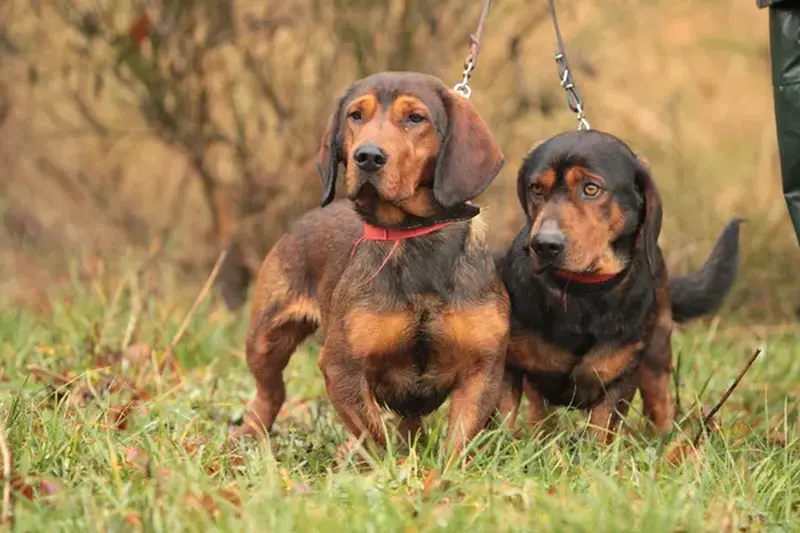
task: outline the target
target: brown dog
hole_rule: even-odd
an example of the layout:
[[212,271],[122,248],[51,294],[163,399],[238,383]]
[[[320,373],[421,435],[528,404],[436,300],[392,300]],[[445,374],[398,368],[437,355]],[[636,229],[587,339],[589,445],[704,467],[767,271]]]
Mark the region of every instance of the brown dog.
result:
[[705,266],[695,274],[669,280],[658,241],[662,218],[662,203],[650,173],[626,144],[609,134],[593,131],[561,133],[536,147],[524,161],[518,175],[518,196],[528,221],[499,265],[512,305],[511,335],[500,412],[514,421],[524,386],[530,404],[529,421],[534,426],[545,418],[547,404],[589,409],[591,429],[606,442],[628,408],[638,386],[642,395],[645,413],[659,431],[670,431],[675,411],[669,391],[672,354],[670,337],[674,321],[684,321],[712,312],[721,304],[735,280],[738,261],[739,219],[728,224]]
[[[258,276],[247,339],[247,361],[256,380],[257,394],[243,425],[232,438],[270,428],[286,397],[282,373],[297,344],[321,325],[325,342],[318,360],[330,399],[348,430],[357,438],[365,433],[377,444],[385,444],[381,415],[383,406],[400,415],[402,432],[414,432],[420,427],[421,419],[451,397],[450,434],[458,450],[484,426],[497,402],[503,371],[509,324],[509,301],[487,247],[478,208],[468,203],[488,186],[502,167],[503,156],[488,130],[468,102],[433,77],[414,73],[381,73],[356,82],[339,101],[321,149],[322,207],[302,217],[265,258]],[[333,200],[339,164],[344,165],[348,200],[325,206]]]

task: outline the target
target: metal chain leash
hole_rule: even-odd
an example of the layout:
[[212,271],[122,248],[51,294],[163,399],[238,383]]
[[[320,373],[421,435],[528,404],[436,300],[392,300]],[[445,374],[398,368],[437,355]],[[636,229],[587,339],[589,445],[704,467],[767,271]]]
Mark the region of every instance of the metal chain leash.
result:
[[453,89],[462,96],[467,99],[471,97],[472,90],[469,85],[469,81],[476,66],[480,47],[480,42],[491,2],[491,0],[485,0],[476,32],[469,35],[469,52],[465,60],[462,81],[456,84]]
[[586,131],[592,129],[586,117],[582,98],[571,75],[563,41],[558,22],[554,4],[554,0],[548,0],[548,4],[556,35],[557,43],[557,51],[555,58],[558,68],[558,73],[561,85],[567,95],[567,102],[571,110],[576,113],[579,131]]

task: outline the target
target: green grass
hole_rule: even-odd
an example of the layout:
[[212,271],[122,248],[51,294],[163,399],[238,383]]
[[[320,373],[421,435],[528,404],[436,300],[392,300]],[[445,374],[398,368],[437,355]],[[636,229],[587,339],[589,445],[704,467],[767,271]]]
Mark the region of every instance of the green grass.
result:
[[[485,433],[473,443],[469,464],[462,458],[449,462],[440,445],[441,416],[432,417],[430,435],[410,450],[391,449],[364,472],[353,465],[338,466],[335,453],[345,435],[325,397],[313,342],[296,353],[288,368],[289,402],[277,422],[272,442],[225,453],[219,451],[232,421],[239,417],[254,388],[242,354],[247,315],[232,315],[213,299],[201,305],[176,353],[183,373],[180,384],[169,375],[159,379],[154,363],[177,330],[193,300],[177,296],[171,285],[145,280],[136,286],[91,279],[51,298],[49,309],[0,309],[0,416],[13,457],[16,489],[14,531],[362,531],[366,532],[465,531],[800,531],[800,436],[797,425],[800,390],[800,329],[761,337],[722,318],[715,323],[696,324],[674,336],[674,349],[681,354],[681,399],[685,412],[697,401],[708,407],[716,402],[756,347],[765,351],[717,416],[722,428],[705,441],[697,454],[674,465],[665,459],[672,445],[646,436],[637,403],[617,442],[603,450],[581,435],[586,422],[579,413],[558,412],[546,437],[514,439],[503,429]],[[114,427],[107,412],[129,401],[133,390],[144,396],[124,428]],[[155,352],[117,354],[131,322],[135,333],[132,343],[156,346]],[[684,432],[693,436],[697,409],[687,419]],[[59,389],[58,376],[73,380]],[[142,313],[132,312],[138,296]],[[679,429],[672,439],[686,438]],[[117,385],[130,380],[130,389]]]

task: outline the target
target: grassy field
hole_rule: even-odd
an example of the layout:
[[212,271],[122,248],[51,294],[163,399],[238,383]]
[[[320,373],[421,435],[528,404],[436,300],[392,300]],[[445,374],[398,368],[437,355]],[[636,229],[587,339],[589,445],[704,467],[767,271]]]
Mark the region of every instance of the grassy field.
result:
[[[328,403],[316,364],[317,346],[311,342],[295,355],[287,371],[291,394],[270,442],[223,453],[219,448],[254,390],[242,353],[246,317],[232,315],[212,297],[201,302],[175,352],[181,375],[169,368],[158,373],[158,362],[192,305],[192,295],[172,282],[137,275],[120,279],[107,273],[88,277],[77,274],[64,291],[54,291],[42,309],[0,309],[0,417],[14,468],[8,484],[13,490],[14,531],[381,531],[652,531],[800,531],[800,434],[797,426],[800,391],[800,332],[790,326],[748,329],[723,316],[685,329],[674,336],[675,353],[681,353],[680,396],[684,414],[682,426],[666,443],[647,436],[637,407],[614,445],[602,450],[581,436],[585,422],[579,414],[558,412],[546,437],[515,440],[502,428],[480,436],[470,451],[471,460],[448,460],[439,444],[440,417],[432,417],[429,434],[411,450],[391,450],[362,472],[353,464],[337,466],[335,449],[345,436]],[[695,449],[685,446],[699,428],[699,407],[714,405],[757,347],[765,350],[717,416],[719,427]]]

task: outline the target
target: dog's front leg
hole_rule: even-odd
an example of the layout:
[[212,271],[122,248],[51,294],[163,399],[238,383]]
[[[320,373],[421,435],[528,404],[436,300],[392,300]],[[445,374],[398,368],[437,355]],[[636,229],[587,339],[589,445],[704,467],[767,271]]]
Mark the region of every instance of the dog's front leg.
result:
[[453,452],[457,454],[461,452],[468,443],[478,432],[484,428],[496,407],[500,396],[504,370],[505,358],[503,354],[493,354],[482,359],[462,378],[458,382],[451,394],[451,405],[448,429],[448,440]]
[[522,395],[523,373],[517,369],[506,366],[500,388],[496,417],[498,423],[506,422],[508,428],[513,430],[516,426],[516,422]]
[[588,431],[601,444],[609,444],[614,440],[615,432],[622,418],[626,416],[635,392],[635,383],[634,379],[628,379],[626,383],[621,383],[606,392],[601,400],[591,408]]
[[325,345],[320,355],[318,365],[323,374],[328,395],[342,421],[356,441],[367,435],[373,443],[385,448],[386,442],[381,415],[381,409],[378,405],[371,391],[367,380],[363,363],[349,353],[344,353],[341,348],[332,348]]
[[672,428],[675,416],[675,405],[670,391],[672,366],[672,351],[671,342],[672,320],[669,312],[664,310],[658,318],[650,341],[643,352],[642,361],[638,371],[638,385],[643,401],[643,409],[645,413],[660,434],[668,433]]

